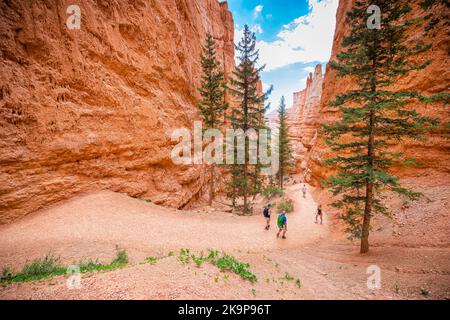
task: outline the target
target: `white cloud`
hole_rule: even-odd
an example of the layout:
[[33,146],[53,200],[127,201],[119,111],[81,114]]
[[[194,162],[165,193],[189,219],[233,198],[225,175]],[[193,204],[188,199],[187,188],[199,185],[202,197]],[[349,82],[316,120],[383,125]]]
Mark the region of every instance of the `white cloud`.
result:
[[304,68],[304,70],[310,73],[311,73],[315,72],[315,68],[311,66],[307,66],[309,67]]
[[257,24],[258,25],[253,26],[251,30],[253,32],[257,34],[261,34],[263,33],[263,29],[262,29],[261,25]]
[[253,13],[253,18],[256,19],[260,16],[262,12],[264,7],[262,5],[258,5],[254,8]]
[[330,58],[335,28],[335,17],[339,0],[309,0],[309,6],[310,10],[309,14],[300,17],[285,26],[283,30],[278,34],[278,40],[271,42],[259,41],[257,45],[260,51],[261,64],[267,64],[265,71],[269,71],[294,63],[307,63],[316,61],[323,62],[327,62]]

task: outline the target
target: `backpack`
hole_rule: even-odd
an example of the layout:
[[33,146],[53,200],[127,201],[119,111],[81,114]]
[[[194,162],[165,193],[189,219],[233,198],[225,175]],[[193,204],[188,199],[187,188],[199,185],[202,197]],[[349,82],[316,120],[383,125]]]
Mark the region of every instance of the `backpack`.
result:
[[286,222],[286,217],[284,215],[280,214],[279,214],[277,222],[277,225],[280,227],[284,226]]
[[265,207],[263,211],[263,215],[266,217],[270,216],[269,215],[269,208],[267,207]]

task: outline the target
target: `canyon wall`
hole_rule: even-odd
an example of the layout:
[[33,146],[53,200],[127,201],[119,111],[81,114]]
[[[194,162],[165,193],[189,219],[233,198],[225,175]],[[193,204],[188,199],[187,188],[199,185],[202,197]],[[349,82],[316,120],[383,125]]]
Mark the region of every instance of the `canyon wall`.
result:
[[[33,1],[9,0],[0,2],[0,223],[8,222],[48,205],[80,193],[108,189],[151,200],[155,203],[181,208],[198,195],[206,179],[201,166],[177,166],[172,163],[170,153],[175,142],[171,142],[170,134],[173,129],[183,127],[192,128],[193,120],[200,119],[195,105],[199,98],[197,88],[200,83],[201,70],[199,55],[206,32],[211,32],[217,41],[219,58],[225,66],[225,72],[228,77],[234,69],[233,18],[226,3],[220,3],[216,0],[147,0]],[[72,16],[67,7],[77,3],[81,13],[81,30],[67,28],[66,21]]]
[[310,73],[307,79],[306,88],[293,94],[293,106],[288,110],[287,117],[287,121],[292,148],[292,151],[295,162],[295,173],[306,172],[311,148],[314,146],[317,138],[317,124],[322,92],[323,78],[322,65],[318,64],[315,68],[314,73]]
[[[440,18],[440,23],[432,30],[425,35],[423,30],[428,22],[408,32],[411,40],[423,39],[427,43],[432,44],[432,49],[427,51],[416,59],[420,62],[431,60],[430,65],[425,69],[412,72],[395,84],[394,90],[416,90],[428,95],[449,91],[450,75],[449,63],[450,41],[448,30],[444,27],[449,11],[444,5],[436,6],[426,11],[420,8],[417,1],[413,2],[414,8],[409,18],[416,18],[425,16],[431,13],[435,17]],[[438,173],[450,173],[450,141],[444,127],[450,120],[450,108],[442,101],[429,104],[418,104],[411,106],[423,115],[438,118],[442,121],[441,128],[429,134],[426,142],[421,142],[409,140],[404,141],[393,147],[398,151],[403,152],[409,157],[415,158],[424,165],[419,168],[400,167],[393,170],[401,176],[414,176],[426,174],[431,171]],[[338,117],[335,109],[329,108],[329,104],[338,95],[354,88],[354,83],[347,78],[337,79],[335,70],[327,66],[323,87],[322,97],[318,114],[319,121],[316,126],[316,130],[321,128],[323,123],[330,123]],[[320,136],[311,151],[308,166],[312,171],[312,182],[316,184],[329,175],[332,169],[321,167],[322,160],[330,156],[329,150],[323,139]],[[333,60],[342,49],[341,45],[345,32],[349,27],[345,23],[346,15],[355,1],[340,1],[337,16],[337,22],[331,58]]]
[[[375,228],[383,234],[377,238],[378,243],[385,241],[405,245],[449,245],[450,219],[448,207],[450,203],[450,143],[448,125],[450,118],[450,109],[448,105],[439,102],[428,104],[414,104],[414,108],[423,115],[438,118],[442,121],[440,128],[428,134],[424,142],[405,140],[392,146],[392,150],[404,152],[407,157],[415,158],[423,165],[419,167],[403,167],[393,168],[392,172],[400,177],[403,184],[423,193],[427,196],[418,202],[407,204],[401,200],[390,197],[386,200],[394,216],[394,223],[380,220]],[[430,65],[422,70],[412,72],[400,80],[393,89],[417,90],[426,95],[449,91],[450,77],[449,61],[450,41],[447,25],[449,10],[443,3],[425,11],[419,6],[417,1],[411,2],[414,9],[410,14],[411,18],[433,15],[420,26],[416,25],[409,33],[410,40],[422,39],[427,43],[433,44],[431,49],[415,58],[420,62],[431,60]],[[322,97],[317,117],[315,132],[321,128],[323,123],[329,123],[338,118],[336,111],[328,107],[330,102],[338,95],[354,88],[355,84],[347,78],[335,79],[336,72],[328,66],[324,77]],[[332,168],[321,166],[322,160],[334,156],[320,134],[306,157],[308,169],[311,173],[309,181],[317,186],[333,172]],[[356,0],[340,1],[337,15],[337,23],[332,52],[332,60],[342,49],[342,40],[345,33],[349,28],[345,21],[346,15]],[[330,203],[330,193],[323,191],[318,193],[318,199],[324,203]],[[434,28],[424,34],[424,27],[435,18],[439,19]]]

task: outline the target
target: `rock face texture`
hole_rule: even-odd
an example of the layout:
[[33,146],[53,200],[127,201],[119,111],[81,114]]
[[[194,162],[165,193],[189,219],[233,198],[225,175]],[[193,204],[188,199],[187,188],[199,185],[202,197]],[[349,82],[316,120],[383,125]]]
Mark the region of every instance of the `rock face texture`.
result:
[[0,2],[0,223],[5,223],[57,201],[63,200],[79,193],[107,189],[149,199],[158,204],[181,207],[197,196],[206,179],[201,166],[182,167],[172,164],[170,153],[175,142],[171,142],[170,135],[173,129],[184,127],[191,128],[198,115],[195,105],[199,98],[197,91],[200,81],[201,70],[199,55],[206,32],[211,32],[218,43],[218,54],[229,77],[234,67],[233,19],[226,3],[220,3],[216,0],[145,0],[111,1],[95,0],[79,2],[81,17],[80,29],[69,29],[65,23],[72,14],[66,10],[74,1],[11,1]]
[[310,73],[307,79],[306,88],[293,94],[293,105],[288,112],[288,119],[289,133],[292,144],[293,156],[295,160],[295,171],[299,173],[307,170],[307,165],[311,148],[314,146],[317,136],[318,115],[319,115],[323,81],[322,65],[318,64],[315,68],[314,74]]
[[[388,198],[389,207],[394,216],[393,223],[380,220],[374,230],[380,230],[381,234],[377,236],[374,241],[394,243],[401,245],[448,245],[448,235],[450,231],[450,220],[448,208],[450,204],[450,142],[448,128],[450,117],[450,109],[448,105],[436,102],[431,104],[417,104],[412,107],[422,114],[440,119],[442,123],[439,129],[429,134],[425,142],[406,140],[392,146],[393,150],[404,152],[408,157],[415,158],[422,163],[421,167],[406,167],[394,168],[393,173],[399,176],[405,185],[425,194],[427,198],[408,205],[396,199]],[[417,1],[412,1],[413,9],[409,17],[413,18],[433,15],[421,26],[417,26],[409,32],[411,40],[423,39],[427,43],[432,44],[432,49],[417,57],[417,61],[431,60],[431,64],[425,69],[412,72],[395,84],[395,89],[419,90],[426,95],[449,91],[450,77],[449,63],[450,41],[448,29],[445,25],[450,11],[443,3],[425,11],[420,8]],[[347,78],[336,79],[334,70],[327,66],[324,80],[322,96],[316,123],[316,132],[321,128],[323,123],[329,123],[338,117],[335,111],[329,108],[329,104],[338,94],[351,90],[355,84]],[[311,173],[309,181],[315,185],[319,185],[321,180],[331,175],[332,168],[322,166],[320,162],[333,155],[320,134],[306,157],[308,169]],[[337,22],[332,53],[333,60],[340,51],[343,37],[348,27],[345,21],[346,15],[356,0],[340,1],[337,16]],[[322,192],[317,195],[321,203],[329,203],[331,198],[329,193]],[[437,25],[424,35],[424,28],[434,18],[439,19]]]
[[[445,23],[449,10],[443,5],[436,6],[426,11],[422,10],[415,1],[410,18],[415,18],[433,14],[433,18],[439,18],[440,24],[424,36],[424,29],[427,22],[410,32],[410,40],[417,40],[419,36],[427,43],[432,44],[432,48],[418,57],[418,61],[430,60],[431,64],[425,69],[411,72],[408,76],[401,79],[393,89],[399,89],[416,90],[428,95],[449,91],[450,75],[449,63],[450,41],[446,30],[441,24]],[[409,157],[417,158],[423,165],[422,169],[399,167],[396,172],[401,176],[412,176],[421,175],[430,170],[437,172],[449,174],[450,168],[448,164],[450,160],[450,140],[443,128],[450,120],[450,108],[446,104],[437,102],[430,104],[417,104],[412,107],[422,114],[440,119],[442,123],[442,128],[430,134],[426,142],[404,141],[394,147],[399,151],[404,152]],[[336,112],[329,108],[329,103],[339,94],[351,90],[355,84],[347,78],[337,80],[335,71],[328,66],[326,71],[318,117],[320,120],[316,129],[320,128],[322,123],[328,123],[338,118]],[[312,172],[312,181],[317,184],[320,180],[328,175],[330,169],[325,168],[320,165],[321,161],[330,155],[329,150],[320,136],[311,151],[308,165]],[[341,1],[337,13],[337,23],[332,52],[332,60],[342,50],[341,44],[344,34],[348,27],[345,22],[346,12],[350,10],[355,1]]]

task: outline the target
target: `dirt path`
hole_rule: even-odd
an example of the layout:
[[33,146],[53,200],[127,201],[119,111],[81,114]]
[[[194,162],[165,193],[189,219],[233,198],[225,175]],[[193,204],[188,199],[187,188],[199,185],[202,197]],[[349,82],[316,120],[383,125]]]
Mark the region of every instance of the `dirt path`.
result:
[[[0,226],[0,267],[9,266],[18,269],[28,260],[41,258],[50,252],[61,257],[63,263],[70,264],[82,258],[91,258],[109,262],[113,257],[116,245],[126,249],[130,257],[130,264],[127,268],[105,273],[83,274],[81,290],[68,290],[64,277],[38,282],[12,285],[0,290],[0,298],[107,299],[199,299],[203,298],[224,299],[313,299],[424,298],[420,294],[420,287],[431,287],[432,297],[450,297],[450,267],[448,263],[450,256],[448,249],[428,249],[426,259],[422,258],[424,250],[389,248],[390,260],[385,259],[385,249],[374,248],[372,254],[362,257],[357,254],[357,248],[347,242],[331,240],[326,214],[323,225],[313,224],[316,205],[309,192],[306,199],[301,198],[301,185],[291,186],[288,193],[295,203],[295,212],[288,215],[289,232],[286,240],[276,239],[275,220],[277,215],[273,213],[272,230],[264,230],[264,220],[260,214],[250,217],[240,217],[221,212],[178,211],[157,206],[113,192],[103,192],[81,196],[67,202],[29,216],[13,224]],[[162,259],[155,265],[142,264],[146,257],[167,255],[170,250],[176,252],[183,247],[198,252],[213,248],[229,253],[241,260],[251,264],[251,269],[259,278],[255,285],[234,275],[227,277],[212,265],[205,265],[201,268],[180,265],[175,256]],[[377,262],[383,270],[386,282],[382,289],[374,292],[367,289],[367,267]],[[301,288],[295,283],[298,278],[301,282]]]

